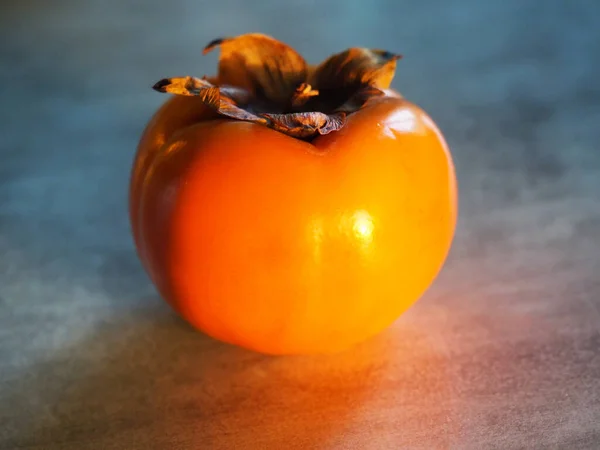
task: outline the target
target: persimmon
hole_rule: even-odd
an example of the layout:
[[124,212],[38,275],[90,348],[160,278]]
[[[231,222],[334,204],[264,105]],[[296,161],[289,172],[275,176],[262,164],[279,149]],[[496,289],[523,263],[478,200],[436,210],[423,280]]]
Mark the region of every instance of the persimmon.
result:
[[220,47],[219,70],[215,78],[174,77],[160,80],[153,89],[173,94],[152,118],[142,136],[134,162],[130,190],[130,217],[135,244],[141,261],[162,297],[191,324],[218,340],[268,354],[303,354],[341,351],[386,329],[422,295],[435,279],[448,254],[456,227],[457,199],[455,173],[449,149],[438,127],[424,111],[389,88],[399,56],[380,50],[353,48],[332,56],[318,66],[309,66],[299,54],[283,43],[260,33],[213,41],[205,51]]

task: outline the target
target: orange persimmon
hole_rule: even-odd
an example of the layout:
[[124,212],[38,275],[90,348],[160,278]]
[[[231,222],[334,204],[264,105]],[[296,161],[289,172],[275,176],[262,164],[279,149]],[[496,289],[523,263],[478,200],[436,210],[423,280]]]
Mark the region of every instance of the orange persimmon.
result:
[[322,353],[343,350],[384,330],[420,297],[435,279],[445,260],[453,238],[457,214],[456,180],[451,157],[443,136],[427,114],[389,88],[398,57],[382,50],[349,49],[312,68],[289,47],[265,35],[252,34],[212,42],[207,49],[221,46],[219,73],[214,79],[170,78],[159,81],[154,89],[173,94],[151,120],[143,134],[133,166],[130,193],[130,216],[134,240],[142,263],[164,299],[190,323],[216,339],[268,354]]

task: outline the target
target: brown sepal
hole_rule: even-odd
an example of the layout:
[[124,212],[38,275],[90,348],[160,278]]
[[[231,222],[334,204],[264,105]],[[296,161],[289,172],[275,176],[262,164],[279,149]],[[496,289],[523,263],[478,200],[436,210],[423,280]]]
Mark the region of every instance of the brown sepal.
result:
[[222,115],[234,119],[261,124],[294,137],[306,139],[338,130],[345,125],[346,117],[362,108],[371,99],[385,94],[382,90],[388,88],[394,75],[396,62],[401,56],[380,50],[352,48],[332,56],[316,67],[310,68],[299,54],[289,46],[263,34],[253,33],[235,37],[214,40],[205,47],[204,54],[220,46],[219,70],[217,77],[211,78],[180,77],[163,79],[154,85],[154,90],[180,95],[199,97],[205,104]]
[[319,89],[334,89],[349,88],[359,86],[370,86],[381,89],[388,89],[395,74],[396,62],[402,56],[385,51],[360,48],[352,48],[331,56],[313,70],[309,77],[309,83]]
[[264,97],[277,104],[283,104],[290,99],[290,95],[307,77],[307,66],[303,57],[287,45],[263,34],[252,33],[239,36],[214,40],[206,46],[203,52],[205,54],[219,46],[221,52],[218,67],[218,79],[220,85],[236,86],[247,90],[257,97]]
[[275,114],[263,114],[262,116],[269,120],[268,126],[278,131],[303,139],[311,138],[317,134],[324,135],[340,129],[344,126],[346,119],[346,114],[343,112],[338,112],[334,114],[327,114],[319,112],[303,112],[299,113]]
[[209,81],[187,76],[189,77],[179,77],[164,79],[156,83],[152,88],[158,91],[187,96],[198,96],[204,104],[213,109],[220,114],[239,120],[253,122],[261,124],[267,124],[267,120],[239,107],[236,103],[242,103],[241,99],[247,99],[247,93],[241,89],[227,88],[220,88],[213,85]]

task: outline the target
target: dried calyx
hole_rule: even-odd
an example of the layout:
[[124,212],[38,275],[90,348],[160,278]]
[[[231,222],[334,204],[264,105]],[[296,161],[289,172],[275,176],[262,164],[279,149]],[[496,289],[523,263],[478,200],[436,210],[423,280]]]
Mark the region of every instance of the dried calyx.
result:
[[153,88],[158,91],[187,96],[197,96],[208,106],[222,115],[233,119],[261,124],[297,138],[308,139],[343,128],[348,115],[360,109],[372,98],[382,96],[392,81],[399,56],[385,51],[360,48],[352,48],[332,56],[316,67],[312,67],[292,48],[266,35],[254,33],[231,38],[217,39],[208,44],[204,50],[205,54],[217,47],[221,49],[217,77],[211,81],[207,78],[183,77],[165,78],[156,83]]

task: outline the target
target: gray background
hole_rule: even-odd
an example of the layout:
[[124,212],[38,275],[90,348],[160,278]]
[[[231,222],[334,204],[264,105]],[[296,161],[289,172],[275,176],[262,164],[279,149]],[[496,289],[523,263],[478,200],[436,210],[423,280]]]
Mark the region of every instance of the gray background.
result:
[[[600,449],[600,153],[600,2],[595,0],[411,1],[274,1],[122,0],[2,1],[0,21],[0,449],[42,449],[347,449],[446,448],[469,449]],[[453,150],[460,182],[461,218],[451,257],[432,289],[387,332],[351,351],[331,357],[268,358],[217,343],[190,329],[157,298],[133,251],[125,208],[128,176],[137,140],[147,119],[165,98],[149,89],[162,76],[213,73],[217,55],[201,56],[201,47],[215,37],[259,30],[288,42],[314,62],[349,46],[383,47],[403,54],[394,86],[427,110],[442,128]]]

